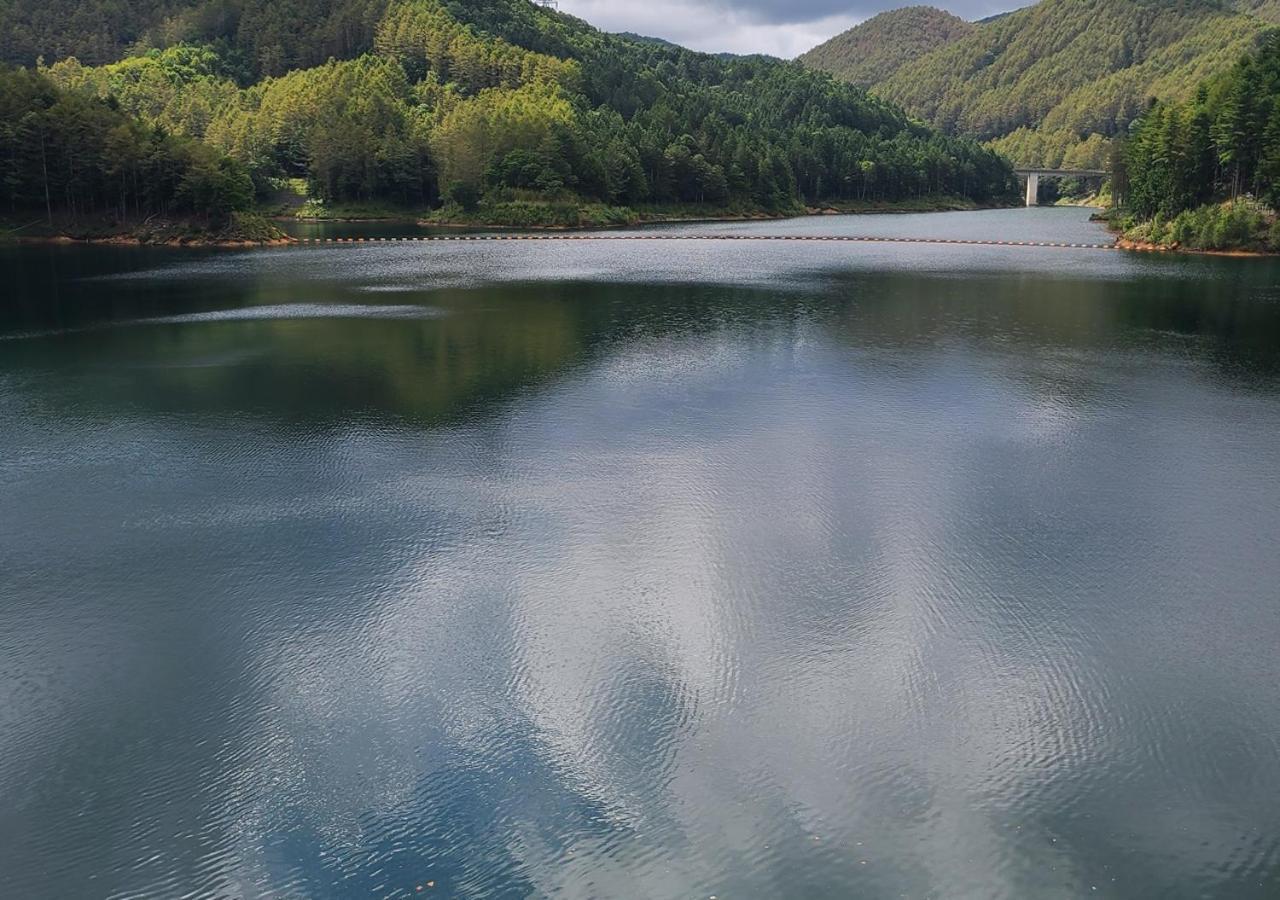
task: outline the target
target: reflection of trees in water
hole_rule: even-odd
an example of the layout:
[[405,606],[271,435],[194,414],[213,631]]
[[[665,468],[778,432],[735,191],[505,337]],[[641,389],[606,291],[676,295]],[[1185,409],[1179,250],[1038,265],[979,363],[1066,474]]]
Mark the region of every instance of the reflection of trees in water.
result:
[[[687,286],[551,284],[492,285],[470,289],[362,294],[333,284],[217,281],[206,279],[132,293],[137,282],[93,282],[99,299],[77,314],[43,326],[89,329],[49,339],[13,342],[18,363],[66,365],[94,370],[73,400],[101,408],[139,405],[153,412],[258,415],[281,422],[324,424],[363,415],[417,422],[442,421],[475,414],[483,405],[544,382],[587,360],[641,337],[675,333],[697,335],[735,323],[779,315],[796,305],[766,292]],[[364,317],[213,321],[172,324],[128,324],[155,316],[296,302],[316,304],[422,305],[441,314],[421,319]],[[106,309],[118,325],[100,328]]]
[[1267,294],[1271,268],[1248,261],[1199,260],[1177,264],[1202,269],[1202,277],[1144,277],[1119,280],[1053,278],[1040,274],[974,274],[858,273],[821,277],[812,290],[679,284],[526,283],[377,294],[355,291],[352,284],[287,277],[288,273],[111,281],[86,279],[101,262],[74,253],[56,256],[60,301],[43,327],[80,327],[88,323],[286,303],[422,304],[442,312],[431,319],[283,319],[117,327],[10,345],[12,362],[91,368],[73,401],[107,409],[125,404],[168,414],[237,413],[286,422],[324,424],[363,415],[419,423],[454,419],[643,339],[766,329],[768,339],[783,338],[805,323],[836,342],[887,352],[893,366],[927,365],[932,348],[968,345],[987,353],[1013,353],[1024,360],[1018,370],[1036,385],[1086,400],[1094,384],[1075,354],[1099,354],[1098,363],[1121,364],[1156,354],[1200,359],[1224,375],[1248,382],[1280,373],[1280,308]]
[[[843,278],[831,289],[845,301],[827,324],[842,341],[860,346],[903,349],[969,341],[987,351],[1028,353],[1043,359],[1063,359],[1062,354],[1116,354],[1110,362],[1136,361],[1151,354],[1198,359],[1225,376],[1251,381],[1280,374],[1280,299],[1272,286],[1275,268],[1257,260],[1156,261],[1202,269],[1198,277],[1139,277],[1120,280],[1053,278],[1037,274],[920,277],[903,273]],[[896,362],[909,366],[913,356],[904,353]]]

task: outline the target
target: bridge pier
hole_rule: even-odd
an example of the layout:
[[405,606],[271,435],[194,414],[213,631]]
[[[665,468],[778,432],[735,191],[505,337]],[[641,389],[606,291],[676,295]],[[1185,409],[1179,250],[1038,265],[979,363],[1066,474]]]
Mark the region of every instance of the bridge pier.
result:
[[1026,207],[1033,207],[1038,205],[1038,191],[1040,177],[1093,179],[1100,182],[1107,177],[1108,173],[1103,170],[1028,168],[1016,168],[1016,175],[1027,178]]

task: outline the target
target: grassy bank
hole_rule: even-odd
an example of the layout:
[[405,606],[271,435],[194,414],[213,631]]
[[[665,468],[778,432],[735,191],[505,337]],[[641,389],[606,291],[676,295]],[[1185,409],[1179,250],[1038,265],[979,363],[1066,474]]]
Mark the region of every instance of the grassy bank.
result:
[[518,200],[501,202],[483,202],[473,209],[467,210],[455,205],[423,214],[419,220],[424,224],[455,226],[471,226],[517,228],[582,228],[626,226],[647,223],[727,219],[766,219],[801,214],[804,210],[800,207],[766,209],[743,205],[678,204],[669,205],[619,206],[573,201],[548,201],[542,202]]
[[805,210],[811,214],[860,214],[959,211],[969,211],[986,208],[964,197],[944,194],[931,194],[909,199],[896,201],[860,201],[856,200],[825,204],[820,207],[810,207]]
[[742,204],[680,204],[617,206],[579,201],[485,200],[469,211],[455,204],[430,211],[376,202],[329,204],[314,200],[290,203],[268,202],[253,212],[235,213],[229,221],[215,227],[193,218],[150,218],[141,222],[122,222],[109,218],[57,218],[50,225],[45,219],[0,221],[0,240],[54,240],[200,246],[274,244],[291,240],[271,219],[346,222],[407,222],[448,227],[542,229],[607,228],[673,222],[766,220],[805,215],[903,213],[974,210],[981,207],[964,198],[947,195],[931,195],[895,202],[852,201],[815,207],[795,205],[772,209]]
[[469,210],[454,204],[426,211],[375,203],[326,204],[311,200],[293,210],[290,217],[308,221],[414,221],[427,225],[462,227],[527,228],[575,228],[616,227],[652,223],[727,220],[762,220],[810,214],[894,213],[973,210],[980,207],[965,198],[947,195],[930,195],[896,202],[852,201],[809,207],[798,204],[771,208],[742,204],[675,204],[619,206],[573,200],[484,200]]
[[1058,207],[1083,208],[1092,208],[1102,210],[1106,210],[1112,207],[1113,203],[1111,193],[1107,190],[1093,193],[1088,193],[1082,196],[1076,196],[1060,197],[1055,200],[1052,205]]
[[267,218],[257,212],[236,212],[228,220],[218,223],[210,223],[200,219],[179,217],[169,218],[154,216],[141,221],[122,221],[107,217],[97,218],[54,216],[52,222],[45,217],[23,221],[21,217],[0,221],[0,241],[66,241],[163,245],[208,246],[228,245],[241,246],[263,245],[287,242],[288,237]]
[[1280,222],[1275,211],[1251,199],[1210,204],[1184,211],[1169,219],[1158,216],[1150,220],[1139,220],[1124,209],[1114,209],[1099,217],[1120,237],[1121,246],[1203,252],[1269,254],[1280,253]]

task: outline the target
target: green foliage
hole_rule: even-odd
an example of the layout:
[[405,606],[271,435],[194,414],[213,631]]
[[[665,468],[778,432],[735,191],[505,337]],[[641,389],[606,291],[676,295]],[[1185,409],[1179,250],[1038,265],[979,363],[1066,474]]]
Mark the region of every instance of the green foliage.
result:
[[73,56],[94,65],[116,61],[128,49],[189,43],[211,44],[248,79],[281,74],[295,68],[318,65],[330,58],[349,58],[371,48],[375,25],[385,9],[387,0],[124,0],[11,0],[0,6],[0,61],[31,66],[38,58],[59,59]]
[[1273,211],[1280,199],[1280,37],[1272,37],[1259,52],[1242,58],[1228,71],[1200,85],[1192,99],[1184,103],[1156,102],[1135,122],[1117,154],[1113,187],[1129,209],[1128,217],[1119,223],[1128,239],[1201,250],[1280,250],[1280,226]]
[[210,146],[133,119],[113,105],[82,92],[61,90],[45,75],[27,70],[0,71],[0,205],[11,211],[40,211],[51,221],[110,215],[123,222],[158,215],[195,215],[212,224],[226,223],[234,212],[247,208],[253,199],[253,184],[242,166]]
[[265,81],[240,93],[234,102],[225,105],[206,131],[206,140],[241,161],[253,172],[260,187],[276,176],[306,176],[312,193],[327,200],[367,200],[378,196],[408,204],[430,202],[435,196],[435,178],[426,144],[430,123],[413,101],[413,89],[397,61],[366,55],[353,60],[329,63]]
[[430,145],[438,163],[441,178],[444,183],[464,182],[479,189],[483,177],[493,164],[516,150],[535,151],[551,140],[556,125],[568,126],[574,119],[574,109],[562,93],[551,87],[538,84],[513,90],[489,89],[455,104],[440,119],[430,135]]
[[[1259,53],[1242,58],[1230,71],[1202,85],[1187,103],[1156,103],[1134,123],[1122,157],[1128,185],[1125,203],[1141,218],[1160,216],[1169,219],[1221,196],[1235,199],[1246,192],[1274,206],[1280,201],[1280,37],[1272,38]],[[1228,221],[1223,228],[1235,227]]]
[[569,199],[563,200],[516,199],[504,200],[490,198],[459,215],[453,215],[454,209],[462,210],[461,206],[452,209],[447,207],[432,219],[441,224],[461,224],[516,228],[547,227],[564,228],[614,226],[630,224],[640,221],[640,217],[631,209],[595,203],[585,203]]
[[459,180],[451,182],[444,193],[444,197],[447,202],[457,206],[464,211],[469,212],[474,211],[478,206],[481,199],[481,194],[477,185],[472,182]]
[[90,93],[104,99],[108,98],[126,112],[150,125],[201,139],[219,110],[236,101],[238,90],[218,55],[208,48],[181,45],[161,51],[155,50],[102,67],[85,67],[74,56],[41,70],[63,88]]
[[1270,210],[1252,201],[1242,199],[1234,202],[1213,203],[1182,211],[1169,220],[1158,214],[1151,220],[1130,226],[1125,232],[1125,238],[1141,242],[1199,250],[1232,250],[1271,251],[1280,250],[1280,224]]
[[398,60],[412,79],[419,80],[431,70],[440,81],[455,84],[462,92],[475,93],[488,88],[514,89],[526,84],[556,84],[570,89],[577,83],[578,65],[546,54],[531,52],[501,39],[481,37],[470,27],[452,16],[445,7],[435,2],[397,0],[389,8],[377,26],[375,46],[380,55]]
[[829,73],[842,80],[860,87],[869,88],[887,79],[904,66],[967,35],[977,27],[951,14],[929,6],[913,6],[881,13],[801,55],[797,60],[810,68]]
[[282,231],[260,214],[246,211],[237,211],[232,213],[228,230],[228,236],[234,236],[241,240],[262,243],[278,240],[283,236]]
[[319,198],[310,198],[301,206],[297,210],[294,217],[302,219],[325,219],[329,218],[327,207],[323,200]]

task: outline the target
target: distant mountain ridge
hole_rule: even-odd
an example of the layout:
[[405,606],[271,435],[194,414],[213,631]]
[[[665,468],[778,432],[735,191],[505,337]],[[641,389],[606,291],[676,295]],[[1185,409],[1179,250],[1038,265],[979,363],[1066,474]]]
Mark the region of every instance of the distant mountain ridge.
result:
[[658,37],[631,32],[616,32],[617,36],[623,38],[639,43],[646,43],[669,47],[679,47],[680,45],[668,40]]
[[840,79],[864,88],[869,88],[888,78],[905,65],[933,51],[950,44],[973,31],[976,26],[948,12],[930,6],[913,6],[881,13],[803,54],[797,59],[804,65],[836,75]]
[[[1203,79],[1228,69],[1241,55],[1255,48],[1280,18],[1278,0],[1043,0],[1037,4],[939,36],[933,29],[935,46],[904,53],[904,59],[876,81],[866,81],[879,64],[873,51],[858,59],[848,54],[892,33],[877,16],[802,56],[799,61],[866,88],[944,131],[983,139],[1020,164],[1091,167],[1105,163],[1110,139],[1145,109],[1152,98],[1186,100]],[[916,8],[895,11],[911,21],[940,21]]]

